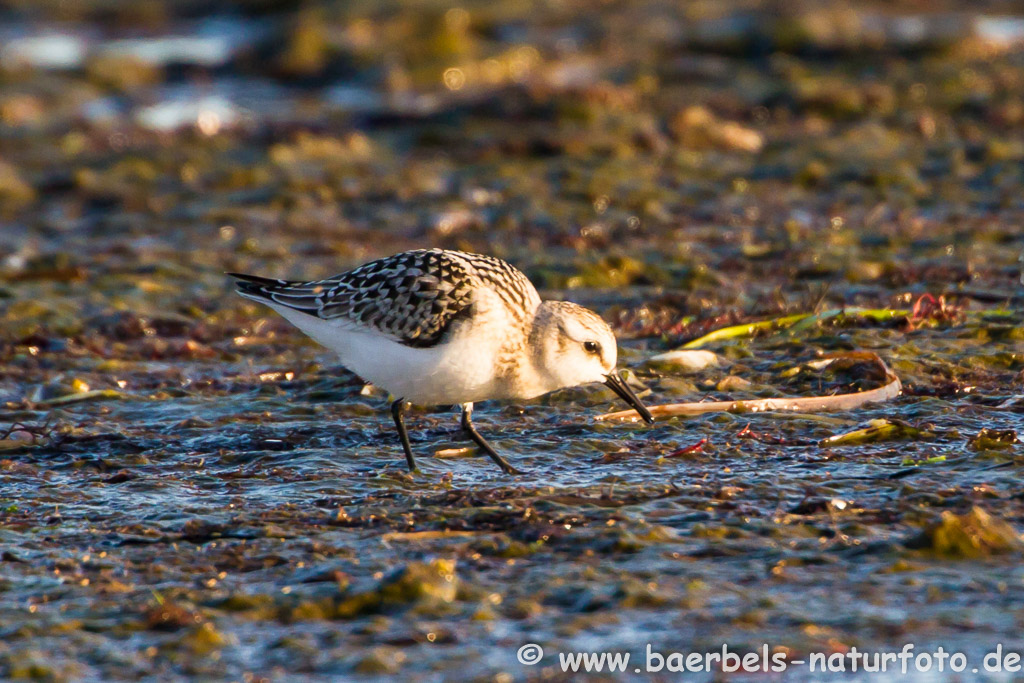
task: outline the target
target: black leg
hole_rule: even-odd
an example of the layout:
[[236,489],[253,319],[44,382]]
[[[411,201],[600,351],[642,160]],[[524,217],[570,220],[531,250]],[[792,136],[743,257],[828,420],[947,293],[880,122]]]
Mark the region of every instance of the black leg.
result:
[[499,466],[506,474],[520,474],[522,473],[510,465],[505,459],[501,457],[476,429],[471,420],[471,416],[473,407],[473,403],[467,403],[462,405],[462,410],[461,427],[479,447],[485,451]]
[[410,472],[416,470],[416,465],[410,444],[403,418],[404,412],[408,405],[403,398],[399,398],[391,404],[391,412],[402,444]]

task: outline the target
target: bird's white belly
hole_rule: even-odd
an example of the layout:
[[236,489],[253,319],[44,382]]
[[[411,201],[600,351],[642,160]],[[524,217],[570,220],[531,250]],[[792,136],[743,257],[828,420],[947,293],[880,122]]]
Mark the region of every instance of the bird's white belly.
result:
[[283,306],[270,305],[314,340],[337,353],[343,365],[363,379],[389,392],[394,396],[421,405],[457,404],[499,397],[494,377],[497,345],[476,335],[461,334],[445,343],[425,348],[409,347],[379,334],[334,321],[322,320]]

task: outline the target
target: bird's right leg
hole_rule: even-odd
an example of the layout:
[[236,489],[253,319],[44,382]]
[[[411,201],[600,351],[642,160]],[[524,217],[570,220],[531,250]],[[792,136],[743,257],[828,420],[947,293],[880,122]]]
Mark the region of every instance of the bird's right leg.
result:
[[404,422],[404,413],[409,405],[402,397],[392,402],[391,407],[391,412],[403,447],[407,462],[410,471],[416,471],[416,465],[410,444],[407,431]]
[[512,466],[500,455],[495,450],[476,429],[472,422],[473,403],[469,402],[461,405],[462,410],[461,423],[462,428],[470,437],[488,456],[492,458],[505,473],[514,475],[523,473]]

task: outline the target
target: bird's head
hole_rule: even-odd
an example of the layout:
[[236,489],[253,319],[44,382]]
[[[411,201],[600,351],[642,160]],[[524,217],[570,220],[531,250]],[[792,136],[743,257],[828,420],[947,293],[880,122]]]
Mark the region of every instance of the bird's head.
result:
[[606,322],[590,310],[569,302],[545,301],[538,307],[530,337],[530,344],[533,351],[534,363],[545,392],[567,387],[598,382],[607,384],[615,393],[637,411],[649,423],[653,421],[651,415],[616,371],[617,345],[614,333]]

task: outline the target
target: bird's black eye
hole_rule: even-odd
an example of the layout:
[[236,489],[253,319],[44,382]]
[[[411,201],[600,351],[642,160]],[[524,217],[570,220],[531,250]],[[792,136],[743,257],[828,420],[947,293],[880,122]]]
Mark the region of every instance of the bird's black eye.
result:
[[586,352],[593,354],[600,354],[601,350],[600,344],[594,341],[586,341],[583,345]]

